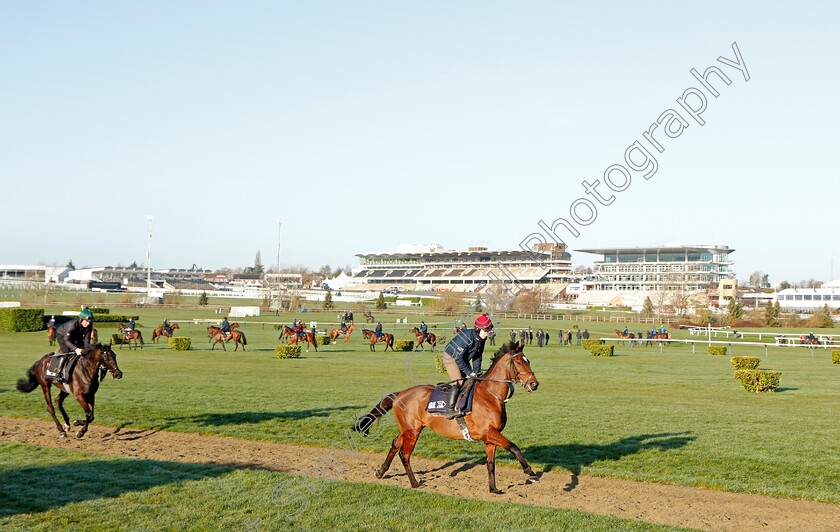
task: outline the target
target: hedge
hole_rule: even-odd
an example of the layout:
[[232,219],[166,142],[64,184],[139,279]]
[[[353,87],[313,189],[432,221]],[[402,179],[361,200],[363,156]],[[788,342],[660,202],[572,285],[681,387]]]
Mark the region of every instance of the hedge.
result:
[[301,352],[301,345],[276,345],[275,348],[275,358],[281,359],[294,358],[300,358]]
[[586,340],[582,340],[582,347],[585,349],[590,349],[595,346],[602,345],[603,341],[599,339],[584,339]]
[[412,351],[414,347],[414,340],[395,340],[394,343],[393,349],[397,351]]
[[745,390],[753,392],[770,392],[778,388],[780,381],[781,373],[777,371],[764,370],[758,369],[742,369],[734,372],[734,378],[739,379],[744,387]]
[[836,364],[840,364],[840,350],[833,350],[831,351],[832,355],[832,363]]
[[112,338],[112,344],[117,344],[115,345],[123,344],[124,340],[124,336],[120,333],[112,333],[111,340]]
[[731,359],[731,363],[735,370],[750,369],[756,369],[760,365],[761,359],[757,357],[741,356],[732,356]]
[[589,349],[593,356],[614,356],[614,345],[592,345]]
[[707,351],[709,355],[721,355],[725,356],[727,353],[727,346],[708,346]]
[[191,337],[173,337],[169,337],[168,342],[169,346],[174,350],[181,351],[189,350],[191,346]]
[[[131,316],[125,315],[98,314],[97,314],[96,314],[93,319],[95,323],[106,323],[123,322],[127,322]],[[134,316],[136,321],[140,317]]]
[[0,331],[15,332],[27,332],[44,330],[45,326],[44,315],[43,309],[37,308],[14,307],[0,309]]
[[331,341],[331,340],[330,336],[326,335],[322,335],[317,337],[317,339],[318,345],[322,346],[326,345],[330,345]]
[[89,310],[94,314],[110,314],[110,309],[106,308],[101,308],[91,307],[87,309]]

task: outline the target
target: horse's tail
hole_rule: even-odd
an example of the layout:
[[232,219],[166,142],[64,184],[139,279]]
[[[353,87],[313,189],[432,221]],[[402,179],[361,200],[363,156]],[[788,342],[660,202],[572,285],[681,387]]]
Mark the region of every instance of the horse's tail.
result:
[[144,345],[143,336],[142,338],[142,333],[139,331],[137,331],[138,335],[138,339],[140,340],[141,345]]
[[34,390],[39,384],[36,378],[35,373],[35,369],[38,363],[36,362],[27,372],[27,378],[22,378],[17,381],[17,389],[21,392],[28,393]]
[[395,404],[396,394],[392,393],[384,397],[370,412],[359,417],[354,421],[353,430],[367,435],[370,428],[377,419],[385,414],[392,409],[394,402]]
[[247,341],[245,335],[240,330],[240,337],[243,345],[247,345]]

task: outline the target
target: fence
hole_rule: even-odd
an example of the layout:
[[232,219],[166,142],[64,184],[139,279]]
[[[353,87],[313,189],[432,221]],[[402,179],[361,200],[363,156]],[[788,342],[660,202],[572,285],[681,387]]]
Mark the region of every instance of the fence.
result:
[[725,345],[729,346],[730,355],[734,354],[732,348],[733,345],[740,346],[763,346],[765,349],[765,356],[769,358],[768,347],[781,348],[789,348],[793,347],[810,348],[812,359],[814,358],[814,348],[820,348],[827,349],[831,347],[830,345],[823,345],[819,346],[809,345],[782,345],[774,343],[772,344],[756,342],[741,342],[710,340],[665,339],[650,339],[644,338],[626,339],[611,337],[602,337],[598,339],[604,341],[631,342],[629,347],[633,348],[633,343],[638,343],[639,347],[644,342],[659,342],[661,353],[663,350],[663,343],[680,343],[691,344],[692,348],[692,353],[695,353],[695,344],[703,344],[708,346],[715,345]]

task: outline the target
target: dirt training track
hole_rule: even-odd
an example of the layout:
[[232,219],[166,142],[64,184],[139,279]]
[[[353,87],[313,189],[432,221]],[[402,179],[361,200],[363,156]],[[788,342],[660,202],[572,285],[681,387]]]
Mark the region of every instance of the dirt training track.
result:
[[[664,524],[713,530],[745,530],[840,531],[840,506],[834,505],[666,485],[584,476],[575,477],[568,473],[554,472],[542,473],[540,484],[524,485],[526,477],[519,468],[496,467],[497,485],[506,492],[502,496],[488,493],[485,464],[470,462],[447,462],[413,457],[412,463],[423,491],[474,499],[572,509]],[[60,441],[53,423],[40,420],[0,417],[0,441],[28,444],[147,459],[286,472],[290,473],[313,466],[317,457],[326,452],[339,456],[344,469],[338,480],[353,482],[366,482],[410,488],[402,466],[397,459],[385,479],[375,480],[373,471],[384,460],[384,453],[362,453],[350,458],[333,449],[282,444],[194,434],[93,425],[84,439],[69,438]]]

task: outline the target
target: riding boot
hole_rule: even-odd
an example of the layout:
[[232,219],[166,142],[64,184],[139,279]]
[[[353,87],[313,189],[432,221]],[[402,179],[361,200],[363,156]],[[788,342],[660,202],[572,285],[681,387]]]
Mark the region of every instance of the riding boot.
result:
[[448,395],[447,400],[446,419],[452,419],[459,416],[460,412],[457,407],[457,401],[460,388],[457,384],[452,384]]
[[60,359],[59,363],[59,367],[57,368],[56,375],[56,380],[60,383],[65,383],[64,373],[64,369],[67,361],[66,359]]

